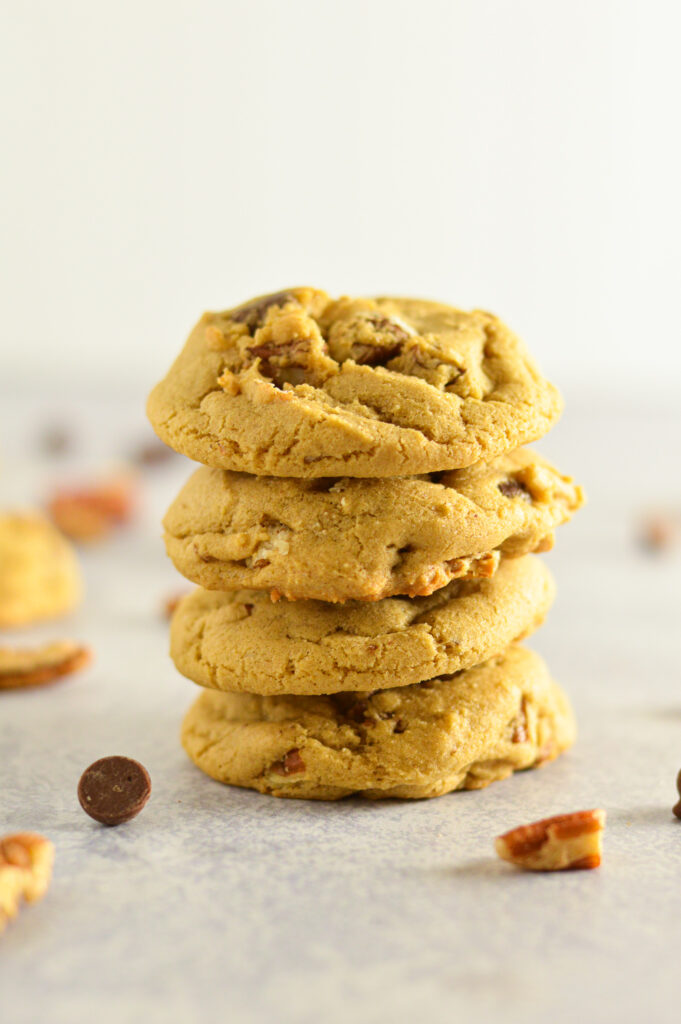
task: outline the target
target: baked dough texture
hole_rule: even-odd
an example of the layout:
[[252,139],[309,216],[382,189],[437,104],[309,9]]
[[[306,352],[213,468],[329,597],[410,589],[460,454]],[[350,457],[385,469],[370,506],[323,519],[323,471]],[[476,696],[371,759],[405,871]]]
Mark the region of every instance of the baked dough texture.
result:
[[155,430],[164,443],[195,460],[217,468],[278,477],[386,477],[411,475],[464,467],[514,449],[545,434],[557,420],[563,406],[557,390],[541,376],[521,341],[493,315],[482,311],[463,312],[435,302],[407,298],[331,299],[323,292],[308,288],[296,288],[257,299],[226,312],[204,314],[165,379],[152,390],[146,411]]
[[337,694],[330,696],[258,696],[205,690],[185,716],[181,738],[188,755],[204,772],[221,782],[254,789],[275,796],[334,800],[346,796],[419,798],[436,796],[458,789],[476,789],[554,758],[573,743],[576,728],[567,698],[550,677],[540,656],[514,645],[505,654],[467,671],[410,686],[369,693]]
[[466,469],[429,476],[369,480],[348,478],[311,480],[251,476],[203,467],[194,473],[169,509],[164,520],[166,551],[183,576],[207,589],[226,590],[242,588],[271,590],[273,597],[306,598],[331,602],[379,599],[397,594],[420,596],[431,594],[453,579],[493,575],[500,556],[513,557],[551,547],[554,528],[568,520],[583,502],[582,490],[530,449],[520,449]]
[[180,601],[171,624],[171,656],[179,672],[204,687],[261,694],[313,694],[384,689],[410,685],[443,674],[469,668],[503,652],[510,643],[528,635],[541,624],[554,598],[554,585],[548,569],[539,558],[530,556],[504,561],[494,578],[453,582],[429,597],[411,599],[395,597],[373,603],[353,602],[338,606],[316,601],[280,602],[275,604],[261,591],[221,593],[198,589]]
[[0,513],[0,628],[28,625],[46,619],[58,617],[71,611],[80,601],[82,594],[82,583],[80,569],[74,549],[59,531],[43,516],[32,512]]

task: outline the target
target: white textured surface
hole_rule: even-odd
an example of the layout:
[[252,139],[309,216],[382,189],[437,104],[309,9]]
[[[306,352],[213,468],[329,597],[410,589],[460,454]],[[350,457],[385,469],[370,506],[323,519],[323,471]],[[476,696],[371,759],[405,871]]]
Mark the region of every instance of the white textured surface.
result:
[[[0,1017],[15,1024],[123,1024],[129,1022],[261,1022],[496,1021],[547,1024],[678,1020],[678,951],[681,940],[681,824],[670,813],[681,755],[680,562],[678,554],[661,559],[642,553],[633,542],[635,515],[652,504],[681,503],[676,465],[681,435],[680,416],[623,404],[598,411],[573,401],[562,423],[542,447],[588,486],[591,504],[562,532],[550,559],[560,585],[557,604],[534,643],[574,699],[582,732],[576,749],[556,763],[481,791],[416,803],[311,803],[279,801],[213,784],[187,761],[177,741],[179,720],[195,693],[191,684],[176,675],[166,655],[167,627],[157,612],[164,595],[183,586],[163,557],[156,522],[189,468],[183,461],[149,471],[146,511],[138,528],[85,556],[89,600],[69,623],[18,634],[10,640],[69,634],[93,644],[97,659],[93,669],[49,689],[0,696],[0,831],[34,828],[52,837],[57,849],[54,882],[44,902],[25,910],[0,938]],[[600,871],[548,876],[523,875],[493,858],[492,839],[505,828],[547,814],[596,805],[609,811],[604,864]],[[81,813],[75,789],[82,768],[106,753],[123,753],[142,759],[153,777],[153,798],[137,820],[116,829],[102,829]],[[38,497],[59,468],[27,459],[44,405],[2,400],[4,451],[0,489],[2,501]],[[138,405],[82,408],[65,402],[66,416],[83,423],[78,463],[123,453],[143,427]]]

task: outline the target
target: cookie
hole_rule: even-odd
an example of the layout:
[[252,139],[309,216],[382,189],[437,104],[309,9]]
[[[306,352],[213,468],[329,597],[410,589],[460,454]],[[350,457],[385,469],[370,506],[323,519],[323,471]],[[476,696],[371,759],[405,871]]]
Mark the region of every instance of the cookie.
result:
[[426,596],[456,578],[492,575],[501,555],[512,557],[551,546],[553,528],[570,518],[583,501],[582,490],[529,449],[519,449],[489,463],[434,476],[369,480],[346,478],[317,481],[248,476],[203,467],[192,476],[170,508],[164,521],[167,552],[182,575],[208,589],[269,589],[274,597],[311,598],[325,601],[374,600],[397,594]]
[[527,557],[505,561],[492,579],[453,582],[429,597],[411,599],[395,597],[372,603],[350,602],[339,606],[311,600],[273,604],[263,592],[245,591],[226,593],[198,590],[181,600],[171,625],[171,655],[178,670],[199,685],[230,691],[244,691],[259,694],[314,694],[399,687],[474,666],[505,650],[512,641],[525,637],[541,624],[553,600],[554,586],[549,571],[539,558]]
[[219,781],[282,797],[333,799],[355,794],[371,797],[434,797],[461,788],[475,789],[551,759],[571,745],[575,731],[571,709],[563,692],[551,679],[542,660],[534,653],[514,645],[503,655],[464,672],[405,687],[370,693],[337,694],[330,696],[258,696],[205,690],[185,717],[182,734],[184,748],[200,769]]
[[404,476],[464,467],[496,456],[544,435],[556,421],[563,406],[558,392],[540,374],[521,341],[493,315],[480,311],[466,313],[435,302],[407,298],[331,299],[322,291],[299,288],[261,298],[226,312],[205,314],[191,333],[185,347],[163,381],[152,390],[147,409],[152,426],[166,445],[209,466],[261,475],[313,478],[335,476],[372,477]]
[[0,628],[20,626],[63,615],[70,611],[79,603],[82,593],[81,575],[75,552],[69,543],[50,522],[37,513],[0,513]]

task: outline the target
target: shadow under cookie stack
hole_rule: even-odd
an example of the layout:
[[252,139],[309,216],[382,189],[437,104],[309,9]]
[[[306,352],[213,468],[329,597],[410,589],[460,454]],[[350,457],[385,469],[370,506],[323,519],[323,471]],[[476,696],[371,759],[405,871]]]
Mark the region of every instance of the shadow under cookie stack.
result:
[[581,490],[525,445],[547,433],[561,412],[561,397],[539,373],[519,340],[495,316],[413,299],[331,299],[323,292],[300,287],[201,318],[169,373],[150,395],[147,414],[164,443],[201,463],[164,518],[166,549],[179,572],[200,586],[180,602],[171,624],[171,654],[178,671],[205,688],[185,717],[181,742],[202,771],[220,781],[277,796],[324,799],[348,796],[421,798],[478,787],[554,758],[573,743],[574,723],[569,703],[538,655],[518,643],[541,624],[553,599],[553,581],[543,562],[531,554],[551,548],[554,528],[569,519],[582,503]]

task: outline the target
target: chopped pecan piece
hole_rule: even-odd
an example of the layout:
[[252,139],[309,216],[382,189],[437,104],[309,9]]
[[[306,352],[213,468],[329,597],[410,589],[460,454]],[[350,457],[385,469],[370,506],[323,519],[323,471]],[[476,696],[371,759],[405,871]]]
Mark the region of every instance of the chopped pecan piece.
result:
[[357,344],[352,346],[350,352],[350,356],[357,364],[372,366],[383,365],[396,356],[400,350],[401,344],[397,343],[392,345],[377,345]]
[[91,649],[69,641],[61,641],[30,649],[0,648],[0,690],[22,688],[47,684],[87,666],[92,660]]
[[282,760],[272,765],[272,772],[277,775],[286,776],[303,772],[307,769],[300,753],[299,749],[295,748],[287,753]]
[[532,501],[532,496],[529,490],[522,482],[515,478],[510,478],[498,484],[499,491],[507,498],[512,499],[519,497],[527,501]]
[[234,321],[245,324],[251,333],[263,324],[268,309],[273,306],[282,306],[295,300],[293,292],[285,291],[268,295],[249,303],[236,308],[229,313],[229,318]]
[[524,743],[530,738],[527,729],[527,717],[526,702],[523,697],[518,715],[513,724],[514,727],[511,738],[511,743]]
[[597,868],[601,863],[602,839],[606,815],[602,809],[592,809],[552,817],[513,829],[495,839],[495,849],[499,857],[527,870],[548,871]]
[[0,932],[6,923],[17,914],[21,901],[33,902],[42,898],[49,884],[54,856],[54,849],[52,843],[40,835],[32,833],[20,833],[0,838]]

